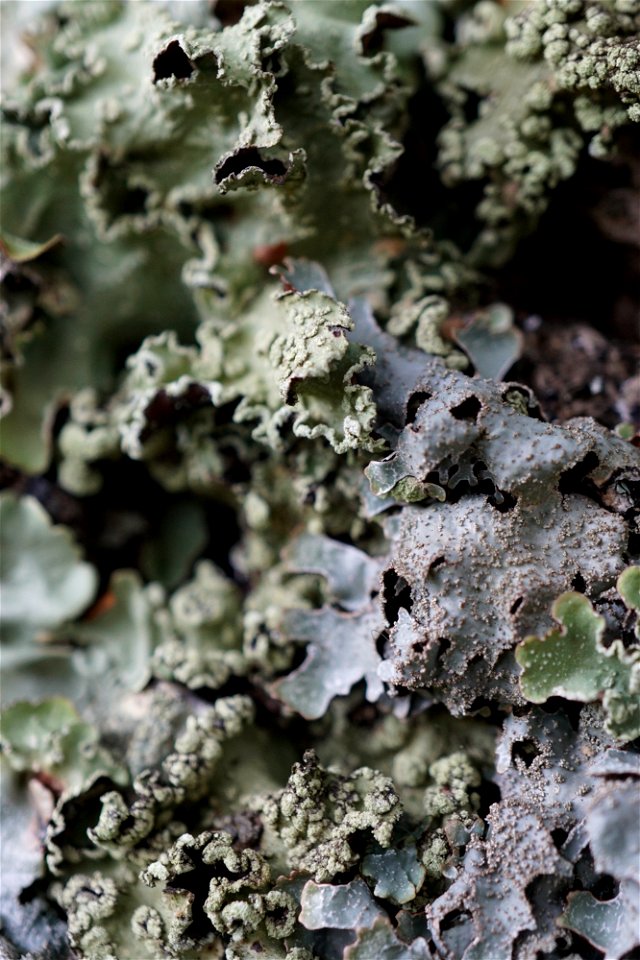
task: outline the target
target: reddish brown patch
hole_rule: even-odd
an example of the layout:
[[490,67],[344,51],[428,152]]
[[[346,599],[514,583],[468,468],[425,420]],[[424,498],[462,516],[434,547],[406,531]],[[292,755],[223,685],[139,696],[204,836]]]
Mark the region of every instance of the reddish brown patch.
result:
[[440,327],[439,332],[444,339],[452,342],[456,342],[458,332],[465,328],[467,326],[467,322],[462,316],[454,314],[446,319]]
[[387,237],[381,239],[374,244],[373,249],[374,253],[381,256],[392,257],[396,257],[400,256],[405,252],[407,245],[406,240],[398,237]]
[[255,262],[267,268],[280,264],[287,254],[288,248],[286,242],[282,241],[274,244],[257,245],[253,250],[253,258]]
[[58,797],[63,792],[65,785],[61,779],[46,771],[39,771],[29,782],[28,789],[35,809],[39,819],[42,823],[47,823],[53,812],[54,803],[50,796]]
[[116,595],[113,591],[109,590],[102,595],[101,595],[92,607],[88,611],[85,618],[87,620],[93,620],[106,613],[114,607],[117,601]]

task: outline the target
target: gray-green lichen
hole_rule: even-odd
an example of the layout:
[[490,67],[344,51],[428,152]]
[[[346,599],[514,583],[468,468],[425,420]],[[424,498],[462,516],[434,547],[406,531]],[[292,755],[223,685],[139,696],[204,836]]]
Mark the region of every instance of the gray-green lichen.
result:
[[615,149],[616,131],[640,120],[640,87],[638,80],[640,61],[640,12],[635,3],[596,0],[516,2],[499,5],[490,1],[477,4],[461,18],[451,63],[438,82],[452,115],[440,134],[439,162],[444,180],[452,186],[475,181],[483,192],[475,211],[481,225],[470,252],[476,262],[504,262],[522,230],[530,228],[545,209],[555,186],[573,175],[585,147],[593,157],[604,158]]
[[389,847],[394,825],[400,817],[401,807],[391,779],[370,768],[361,768],[347,778],[324,770],[313,753],[308,751],[300,763],[295,765],[288,783],[282,792],[264,802],[261,809],[265,825],[286,848],[291,866],[310,874],[319,882],[325,882],[346,871],[358,858],[350,842],[352,837],[369,835],[383,847]]
[[101,799],[102,807],[97,823],[88,833],[89,838],[96,846],[122,855],[150,834],[157,826],[169,821],[174,811],[188,800],[196,801],[204,795],[223,751],[224,740],[237,735],[252,718],[252,705],[248,698],[239,697],[219,699],[214,706],[200,715],[188,717],[184,729],[176,739],[174,750],[165,757],[157,769],[142,771],[134,781],[132,798],[129,802],[117,791],[105,793]]
[[195,838],[186,833],[158,860],[150,864],[141,875],[142,882],[151,887],[161,885],[171,890],[176,902],[182,889],[189,904],[185,910],[179,911],[187,918],[182,935],[187,931],[197,890],[193,890],[184,875],[200,871],[199,884],[205,896],[203,909],[214,931],[237,941],[245,939],[263,925],[268,937],[281,939],[291,934],[295,925],[296,905],[292,897],[284,891],[267,890],[270,879],[270,870],[267,861],[258,853],[250,849],[238,851],[234,849],[231,835],[224,832],[207,832]]
[[77,960],[483,960],[624,957],[640,946],[637,933],[638,628],[638,450],[628,423],[611,432],[587,417],[548,423],[529,388],[503,381],[526,343],[515,304],[494,300],[495,274],[548,209],[557,187],[589,163],[607,161],[640,120],[640,11],[635,0],[437,0],[219,0],[47,3],[33,19],[22,3],[3,5],[2,206],[1,263],[2,484],[13,488],[0,496],[3,699],[1,732],[3,843],[0,954],[46,960],[60,936]]
[[172,680],[192,688],[207,687],[219,689],[231,675],[240,675],[246,671],[246,661],[241,650],[241,606],[239,592],[234,584],[210,563],[200,560],[192,581],[184,585],[172,595],[168,608],[158,612],[156,620],[163,638],[153,651],[152,670],[156,677]]

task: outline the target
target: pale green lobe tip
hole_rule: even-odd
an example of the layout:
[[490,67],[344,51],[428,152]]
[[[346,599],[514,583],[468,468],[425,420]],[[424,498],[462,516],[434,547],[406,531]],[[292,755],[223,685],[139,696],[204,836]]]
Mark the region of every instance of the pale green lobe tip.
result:
[[12,234],[5,233],[0,236],[0,252],[5,254],[9,259],[15,263],[22,264],[36,259],[63,241],[62,234],[56,234],[45,241],[41,243],[29,241],[12,235]]
[[[587,416],[549,424],[526,387],[499,383],[523,348],[510,305],[485,302],[484,276],[502,270],[587,155],[605,160],[640,116],[636,0],[538,0],[528,3],[343,0],[228,2],[160,0],[16,3],[1,6],[4,76],[3,221],[0,255],[9,293],[2,338],[3,456],[57,516],[82,515],[74,525],[100,570],[83,561],[70,528],[55,525],[35,498],[1,495],[4,696],[14,699],[0,719],[5,781],[24,828],[8,857],[23,868],[21,839],[29,837],[40,889],[65,911],[65,944],[82,960],[218,957],[305,960],[326,951],[346,960],[430,960],[433,954],[477,959],[553,953],[556,920],[615,958],[637,947],[633,786],[638,754],[612,746],[640,735],[640,651],[631,634],[640,606],[640,567],[625,570],[631,524],[627,505],[637,460],[628,423],[612,433]],[[575,887],[580,873],[555,830],[588,844],[596,873],[613,876],[621,892],[605,904]],[[584,703],[579,719],[522,705],[522,694],[536,704],[556,695]],[[596,498],[566,489],[561,479],[578,464]],[[434,144],[430,172],[415,162],[415,133]],[[420,228],[411,218],[414,189],[435,218]],[[120,510],[114,488],[131,476],[134,508]],[[135,557],[141,570],[112,570],[122,555]],[[15,953],[40,956],[42,945],[24,941]],[[93,519],[104,508],[105,529],[96,543]],[[32,34],[25,9],[45,12]],[[425,89],[438,111],[417,112]],[[579,573],[589,597],[568,591]],[[489,811],[486,778],[500,791]]]
[[604,619],[595,613],[589,599],[582,594],[575,592],[567,592],[559,597],[553,604],[552,613],[555,619],[582,641],[589,641],[595,643],[601,636],[604,626]]
[[617,589],[629,609],[640,612],[640,566],[631,566],[621,573],[617,581]]
[[[639,654],[637,648],[626,649],[618,639],[605,648],[602,644],[605,627],[605,618],[595,613],[589,600],[581,594],[570,592],[562,595],[553,604],[552,613],[563,629],[553,629],[544,637],[528,636],[515,650],[516,659],[522,670],[520,685],[523,694],[529,702],[540,703],[555,695],[587,703],[601,698],[606,717],[606,726],[615,736],[623,740],[634,739],[640,729],[637,705]],[[635,568],[629,568],[619,579],[632,590],[635,586]]]

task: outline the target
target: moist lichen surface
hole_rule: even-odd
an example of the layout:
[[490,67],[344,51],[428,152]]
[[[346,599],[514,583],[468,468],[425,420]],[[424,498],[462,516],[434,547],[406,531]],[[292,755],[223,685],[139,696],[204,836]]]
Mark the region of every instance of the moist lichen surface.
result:
[[640,5],[637,0],[87,0],[72,2],[10,0],[2,5],[1,348],[0,574],[2,630],[0,957],[55,960],[631,960],[640,949],[640,454],[636,329],[640,240]]

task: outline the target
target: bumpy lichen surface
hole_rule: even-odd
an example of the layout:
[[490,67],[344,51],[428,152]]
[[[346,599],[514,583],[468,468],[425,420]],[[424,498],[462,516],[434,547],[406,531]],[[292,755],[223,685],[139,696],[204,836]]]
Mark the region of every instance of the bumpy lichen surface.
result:
[[549,423],[529,388],[503,380],[523,348],[512,305],[489,298],[492,270],[504,268],[587,156],[606,164],[640,121],[640,7],[636,0],[395,0],[134,0],[30,3],[4,3],[2,130],[2,482],[0,513],[3,636],[1,956],[53,960],[249,960],[538,960],[626,958],[638,950],[640,578],[637,523],[640,458],[629,423],[612,432],[588,417]]

